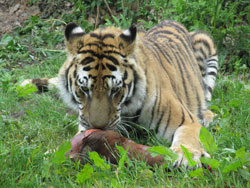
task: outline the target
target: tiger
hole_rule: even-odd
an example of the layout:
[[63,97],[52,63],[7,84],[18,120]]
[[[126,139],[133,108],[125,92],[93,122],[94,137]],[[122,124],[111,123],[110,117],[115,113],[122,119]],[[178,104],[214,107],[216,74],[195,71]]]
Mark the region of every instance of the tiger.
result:
[[165,20],[145,32],[139,32],[134,24],[126,30],[116,27],[99,28],[88,33],[75,23],[70,23],[66,26],[64,34],[67,58],[55,78],[42,78],[25,80],[22,84],[34,83],[39,90],[57,87],[63,100],[67,105],[79,114],[79,132],[91,129],[115,130],[124,128],[123,120],[141,125],[147,129],[153,129],[158,137],[168,140],[171,144],[170,149],[179,155],[174,165],[181,165],[188,166],[188,162],[181,148],[183,144],[192,154],[193,158],[199,165],[201,156],[209,156],[200,142],[199,135],[202,124],[207,127],[213,119],[213,114],[208,108],[208,104],[211,100],[218,68],[218,59],[216,46],[212,38],[205,31],[196,31],[190,32],[181,24],[172,20]]

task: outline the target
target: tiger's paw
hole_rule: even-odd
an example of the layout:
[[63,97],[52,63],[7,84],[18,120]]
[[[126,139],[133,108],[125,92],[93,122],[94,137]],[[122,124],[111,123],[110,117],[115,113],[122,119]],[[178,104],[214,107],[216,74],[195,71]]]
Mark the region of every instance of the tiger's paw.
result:
[[29,84],[32,84],[32,79],[27,79],[23,81],[20,85],[20,86],[24,87]]
[[178,158],[177,159],[174,163],[174,167],[184,167],[190,169],[201,167],[202,165],[200,161],[200,158],[203,157],[210,157],[210,155],[202,148],[193,148],[187,145],[183,144],[184,147],[191,153],[192,153],[192,157],[193,161],[195,161],[196,164],[193,166],[189,164],[189,160],[185,157],[184,152],[179,144],[179,146],[171,146],[171,150],[178,154]]

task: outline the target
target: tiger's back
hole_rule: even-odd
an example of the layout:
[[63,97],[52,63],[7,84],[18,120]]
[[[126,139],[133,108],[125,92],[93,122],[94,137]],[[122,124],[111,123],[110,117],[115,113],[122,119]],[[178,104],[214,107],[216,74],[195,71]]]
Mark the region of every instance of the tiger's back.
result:
[[[202,57],[205,66],[205,59],[211,56],[216,56],[216,49],[213,42],[210,37],[205,42],[200,41],[200,48],[194,50],[194,47],[190,33],[179,23],[172,21],[164,21],[151,29],[145,34],[141,41],[141,50],[136,54],[140,54],[138,62],[142,63],[141,67],[145,67],[146,78],[149,80],[147,85],[149,86],[148,90],[149,96],[156,96],[154,97],[150,97],[146,103],[151,103],[150,106],[154,106],[150,115],[145,116],[141,116],[141,122],[152,128],[156,128],[159,135],[163,136],[170,135],[174,132],[174,128],[170,128],[172,131],[167,130],[171,118],[164,117],[164,114],[169,116],[171,105],[170,105],[171,97],[176,98],[186,109],[189,113],[193,113],[200,121],[204,121],[204,115],[207,111],[207,107],[205,98],[206,92],[206,84],[203,80],[208,74],[203,75],[198,63],[197,58],[195,55],[201,49],[211,52],[207,57],[199,56],[199,61]],[[202,45],[204,42],[213,44],[214,45]],[[162,125],[161,121],[168,122],[168,124]],[[150,111],[147,107],[144,111]],[[181,120],[184,117],[180,117]],[[166,134],[167,131],[170,134]]]
[[[162,77],[165,73],[170,80],[171,87],[167,86],[169,90],[173,90],[176,95],[183,103],[187,105],[188,109],[198,117],[202,119],[202,115],[206,109],[206,106],[204,90],[204,85],[202,82],[202,76],[200,71],[194,54],[190,36],[187,30],[180,24],[176,22],[172,21],[164,21],[153,28],[146,33],[145,39],[150,47],[152,52],[159,60],[158,65],[160,68],[162,73],[158,76]],[[158,86],[165,85],[166,79],[161,79],[161,84]],[[152,66],[157,66],[154,62]]]

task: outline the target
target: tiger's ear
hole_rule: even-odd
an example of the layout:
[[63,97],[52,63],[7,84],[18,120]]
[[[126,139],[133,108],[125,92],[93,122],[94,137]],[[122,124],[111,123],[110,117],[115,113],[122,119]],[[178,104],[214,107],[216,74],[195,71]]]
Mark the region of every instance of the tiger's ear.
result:
[[123,45],[125,49],[127,52],[127,54],[131,54],[133,51],[135,45],[136,33],[137,33],[136,28],[133,24],[129,29],[125,30],[120,36],[120,38],[124,45]]
[[76,24],[74,23],[70,23],[66,26],[64,34],[65,38],[65,42],[67,50],[69,53],[73,54],[77,53],[77,52],[82,44],[84,43],[82,42],[81,41],[81,37],[86,34],[82,28]]

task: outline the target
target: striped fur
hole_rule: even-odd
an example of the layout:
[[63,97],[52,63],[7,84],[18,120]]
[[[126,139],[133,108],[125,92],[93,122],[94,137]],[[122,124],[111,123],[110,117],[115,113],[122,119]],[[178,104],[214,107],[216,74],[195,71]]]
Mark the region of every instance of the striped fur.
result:
[[172,149],[180,155],[177,162],[187,164],[179,145],[187,147],[193,154],[195,160],[199,162],[199,157],[206,153],[199,144],[200,121],[205,121],[207,125],[211,119],[211,114],[207,107],[206,102],[211,100],[212,92],[215,82],[218,67],[216,47],[209,35],[201,31],[189,33],[181,24],[173,21],[163,21],[145,33],[138,33],[133,25],[126,32],[118,28],[112,28],[98,29],[90,33],[86,33],[74,23],[69,24],[65,31],[65,42],[68,53],[68,57],[64,64],[61,68],[57,77],[47,80],[47,84],[53,84],[59,89],[63,99],[68,105],[79,112],[79,130],[85,130],[91,128],[114,129],[123,127],[124,120],[131,120],[151,129],[156,129],[157,135],[172,141]]

